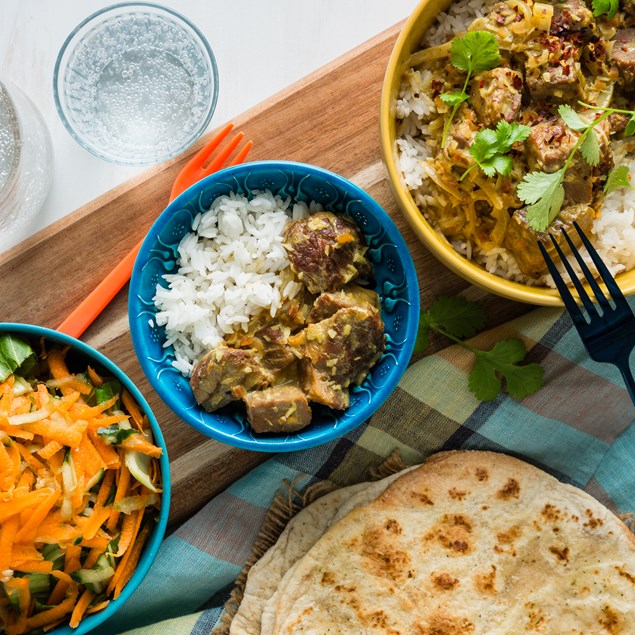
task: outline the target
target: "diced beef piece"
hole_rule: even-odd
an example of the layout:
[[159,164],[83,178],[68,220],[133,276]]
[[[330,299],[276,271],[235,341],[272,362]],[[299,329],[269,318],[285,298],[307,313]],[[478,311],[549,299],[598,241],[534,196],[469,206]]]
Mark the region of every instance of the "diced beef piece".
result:
[[505,2],[497,2],[485,17],[485,21],[496,28],[506,26],[519,20],[519,14],[510,5]]
[[610,55],[611,60],[617,65],[620,76],[620,84],[625,92],[632,93],[635,91],[635,28],[619,29],[614,39],[612,49]]
[[494,126],[502,119],[508,122],[516,120],[521,104],[521,91],[523,83],[521,74],[509,68],[498,67],[491,70],[477,74],[472,82],[471,103],[479,118],[486,126]]
[[538,278],[547,272],[547,267],[538,246],[538,241],[543,244],[550,255],[554,255],[555,249],[548,235],[549,231],[565,252],[569,252],[565,239],[560,230],[564,228],[577,246],[581,242],[577,233],[573,228],[573,221],[577,221],[580,226],[586,234],[590,231],[595,215],[593,208],[585,205],[562,208],[557,218],[556,218],[549,227],[547,232],[538,232],[529,227],[526,218],[526,208],[515,211],[510,220],[506,234],[504,245],[514,256],[522,273],[534,278]]
[[622,132],[626,127],[630,118],[626,115],[621,113],[610,113],[608,120],[610,128],[610,134],[614,135]]
[[[579,138],[579,133],[571,130],[559,117],[533,126],[526,142],[527,157],[530,171],[541,171],[552,173],[563,167]],[[593,198],[593,184],[595,176],[607,173],[612,167],[613,161],[609,135],[610,124],[606,120],[597,126],[592,134],[597,134],[600,150],[600,164],[595,167],[590,166],[578,151],[566,172],[563,184],[565,191],[565,205],[589,204]]]
[[255,332],[252,346],[255,350],[264,367],[274,373],[278,373],[285,369],[297,359],[292,349],[288,344],[287,339],[290,334],[290,328],[277,324],[270,324],[261,328]]
[[312,415],[306,395],[299,387],[290,385],[282,385],[245,393],[240,395],[245,403],[248,420],[255,433],[285,433],[297,431],[310,424]]
[[457,114],[449,130],[447,144],[443,150],[452,165],[465,168],[469,167],[473,164],[474,160],[469,151],[470,148],[479,129],[478,123],[475,111],[463,104],[457,112]]
[[580,68],[580,62],[581,48],[571,41],[553,36],[545,36],[540,39],[540,46],[538,50],[529,49],[525,81],[533,101],[542,104],[575,103],[584,96]]
[[335,290],[359,276],[370,275],[371,267],[365,255],[367,250],[359,230],[354,224],[330,212],[317,212],[303,219],[291,223],[285,231],[283,238],[291,268],[299,280],[303,282],[311,293]]
[[635,16],[635,0],[622,0],[621,4],[621,8],[627,15],[631,16]]
[[383,325],[379,312],[372,307],[358,308],[342,308],[330,317],[317,323],[308,325],[306,329],[288,339],[289,343],[297,349],[300,356],[300,376],[301,386],[310,400],[320,403],[335,409],[346,409],[349,404],[348,386],[361,383],[383,352],[385,344]]
[[202,405],[205,410],[211,412],[229,403],[237,398],[233,391],[242,388],[247,391],[266,387],[274,380],[271,372],[264,368],[253,351],[231,348],[221,344],[204,355],[195,365],[190,380],[190,384],[197,402]]
[[592,12],[582,0],[567,0],[566,1],[555,5],[550,30],[550,34],[556,36],[565,36],[571,33],[579,33],[586,38],[590,38],[593,34],[595,30],[595,21]]
[[562,167],[577,141],[578,135],[567,126],[560,117],[536,124],[532,128],[526,142],[527,155],[530,171],[543,171],[549,173],[553,173]]
[[332,316],[341,308],[362,307],[369,307],[380,310],[380,302],[378,294],[371,290],[362,288],[357,285],[347,285],[344,289],[334,292],[329,292],[321,294],[316,300],[314,306],[307,319],[307,323],[316,323]]

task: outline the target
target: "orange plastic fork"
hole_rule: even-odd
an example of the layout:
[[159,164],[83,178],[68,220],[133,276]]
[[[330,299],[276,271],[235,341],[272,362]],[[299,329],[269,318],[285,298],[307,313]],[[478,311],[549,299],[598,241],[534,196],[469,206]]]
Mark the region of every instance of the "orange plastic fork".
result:
[[[79,338],[95,319],[130,279],[134,263],[142,243],[143,238],[110,272],[97,286],[68,316],[58,327],[58,331]],[[190,186],[205,177],[221,169],[244,137],[244,133],[238,132],[219,154],[212,158],[212,154],[218,147],[233,128],[233,123],[229,123],[222,129],[184,166],[175,181],[170,194],[170,202]],[[249,140],[228,165],[232,166],[244,162],[253,144]]]

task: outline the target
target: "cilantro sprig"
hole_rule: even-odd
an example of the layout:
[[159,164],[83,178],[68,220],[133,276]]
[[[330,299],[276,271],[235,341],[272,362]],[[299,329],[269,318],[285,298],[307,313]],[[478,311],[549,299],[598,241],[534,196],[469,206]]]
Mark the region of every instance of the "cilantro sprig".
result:
[[461,37],[453,38],[451,46],[451,63],[458,69],[467,73],[461,92],[444,93],[440,95],[441,99],[452,108],[450,115],[445,124],[442,137],[441,148],[445,147],[450,127],[460,105],[469,98],[467,91],[470,80],[473,74],[492,69],[499,65],[501,61],[498,48],[498,42],[493,34],[483,31],[472,31]]
[[630,118],[624,132],[626,137],[635,134],[635,111],[592,106],[583,102],[577,102],[586,109],[601,112],[600,116],[590,121],[584,120],[570,105],[559,105],[558,113],[568,127],[580,134],[564,164],[560,169],[552,173],[536,171],[526,174],[517,188],[517,195],[527,206],[526,220],[530,227],[537,231],[545,231],[557,216],[563,204],[565,193],[563,183],[566,171],[570,166],[578,149],[588,165],[595,166],[599,165],[601,152],[595,128],[613,113],[627,114]]
[[422,311],[415,352],[423,352],[429,345],[429,337],[432,330],[448,338],[474,354],[475,362],[468,379],[468,388],[479,400],[486,401],[494,399],[502,391],[502,380],[505,380],[507,393],[514,398],[520,400],[537,391],[543,384],[544,369],[537,363],[521,364],[527,354],[524,345],[520,339],[507,339],[499,342],[489,351],[480,350],[463,341],[463,338],[471,337],[485,326],[485,315],[481,306],[460,296],[439,298],[427,311]]
[[469,150],[471,155],[476,162],[467,169],[459,179],[461,181],[474,169],[478,167],[489,177],[493,177],[498,173],[504,176],[508,175],[511,171],[513,164],[511,157],[507,156],[514,144],[525,140],[530,135],[530,127],[521,124],[511,123],[501,120],[495,129],[489,128],[481,130],[477,133]]
[[592,0],[593,15],[597,17],[598,16],[606,14],[608,20],[612,19],[616,14],[619,9],[619,0]]

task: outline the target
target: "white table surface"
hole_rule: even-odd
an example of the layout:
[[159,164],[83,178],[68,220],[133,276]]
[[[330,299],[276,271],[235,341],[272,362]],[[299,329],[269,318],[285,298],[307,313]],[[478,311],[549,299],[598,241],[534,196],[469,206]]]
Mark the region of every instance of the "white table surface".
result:
[[[418,0],[230,0],[159,0],[158,3],[174,8],[195,23],[207,38],[215,54],[219,73],[219,97],[217,107],[210,126],[214,127],[227,121],[406,17],[416,6]],[[28,95],[40,110],[50,131],[53,145],[53,183],[49,194],[36,220],[0,238],[0,251],[11,247],[144,169],[114,165],[97,158],[77,144],[62,125],[54,106],[52,83],[53,70],[57,54],[67,35],[89,14],[115,3],[102,0],[0,0],[0,76],[14,83]]]

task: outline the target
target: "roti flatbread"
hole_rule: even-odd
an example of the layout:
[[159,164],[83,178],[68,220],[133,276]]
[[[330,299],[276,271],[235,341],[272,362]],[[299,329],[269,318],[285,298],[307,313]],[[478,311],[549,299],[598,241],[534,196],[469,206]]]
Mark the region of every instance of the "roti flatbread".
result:
[[249,571],[242,600],[230,627],[230,635],[260,635],[262,615],[266,603],[271,599],[286,572],[299,561],[326,531],[330,524],[356,507],[372,501],[380,494],[395,480],[414,467],[389,476],[378,481],[362,483],[338,489],[323,496],[302,510],[289,522],[277,541]]
[[527,463],[498,453],[461,451],[438,454],[410,473],[400,476],[378,497],[349,511],[329,528],[287,572],[263,611],[271,619],[261,635],[343,633],[406,635],[504,635],[530,632],[554,635],[633,634],[635,628],[635,538],[618,518],[584,491],[562,483]]

